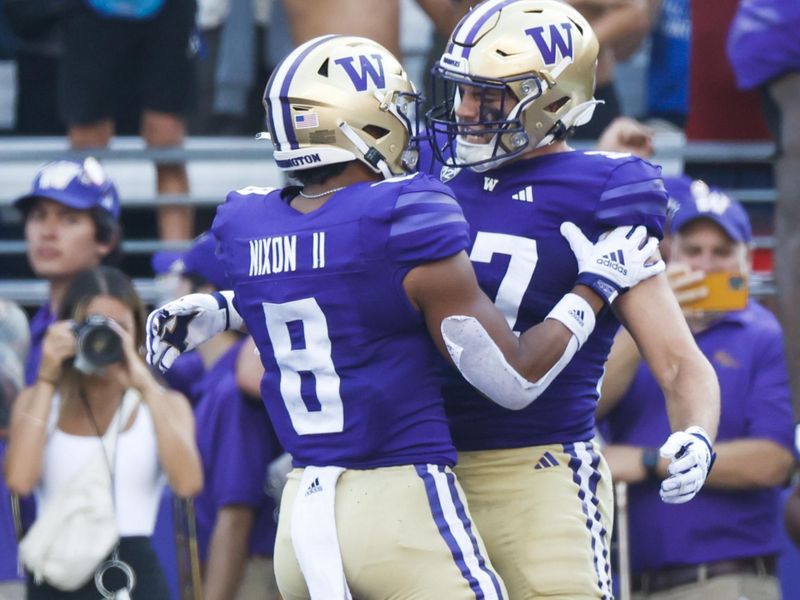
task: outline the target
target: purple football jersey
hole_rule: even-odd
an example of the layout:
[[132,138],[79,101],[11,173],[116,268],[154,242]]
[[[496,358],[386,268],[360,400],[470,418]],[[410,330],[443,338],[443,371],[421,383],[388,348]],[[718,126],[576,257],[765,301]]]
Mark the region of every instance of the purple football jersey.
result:
[[468,246],[468,227],[461,210],[447,187],[424,175],[412,175],[373,183],[361,182],[336,193],[321,208],[304,215],[291,207],[289,201],[299,189],[270,190],[249,188],[229,194],[227,202],[218,208],[212,230],[219,242],[219,253],[234,284],[237,305],[259,350],[266,372],[262,382],[262,396],[280,441],[298,465],[337,465],[349,468],[369,468],[415,463],[454,464],[455,452],[449,434],[435,361],[438,353],[427,332],[423,316],[411,306],[403,287],[403,278],[415,266],[454,255]]
[[[645,225],[652,234],[662,237],[667,201],[659,167],[626,154],[575,151],[558,153],[510,163],[485,173],[442,167],[437,174],[454,192],[471,227],[471,258],[481,287],[494,302],[517,333],[541,322],[562,296],[572,289],[577,275],[577,262],[559,227],[563,221],[573,221],[592,242],[605,231],[619,225]],[[598,319],[593,333],[570,363],[539,398],[523,411],[508,411],[485,398],[457,375],[443,388],[454,441],[459,450],[507,448],[587,440],[592,437],[599,379],[619,322],[606,310]]]

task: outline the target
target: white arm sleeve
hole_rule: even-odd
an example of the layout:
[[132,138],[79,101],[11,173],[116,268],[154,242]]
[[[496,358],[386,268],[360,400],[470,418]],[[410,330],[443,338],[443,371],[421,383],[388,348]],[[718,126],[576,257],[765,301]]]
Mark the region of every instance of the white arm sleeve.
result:
[[579,341],[574,334],[570,340],[563,354],[552,368],[536,382],[531,382],[518,373],[506,360],[499,348],[477,319],[467,316],[455,315],[446,318],[442,321],[441,330],[449,353],[460,372],[470,384],[499,405],[509,410],[521,410],[533,402],[549,385],[570,361],[579,348]]

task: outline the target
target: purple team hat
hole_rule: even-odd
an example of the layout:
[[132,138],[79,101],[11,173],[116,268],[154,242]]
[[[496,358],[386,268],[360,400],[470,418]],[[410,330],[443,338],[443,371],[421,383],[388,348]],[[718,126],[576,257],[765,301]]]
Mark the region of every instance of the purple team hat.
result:
[[670,197],[670,208],[673,212],[670,225],[670,233],[674,234],[691,221],[701,218],[706,218],[715,222],[736,242],[750,243],[752,236],[751,224],[747,212],[739,202],[719,190],[710,188],[707,184],[699,180],[693,180],[685,176],[664,178],[665,187]]
[[170,251],[162,251],[155,254],[152,259],[152,267],[155,272],[161,274],[168,272],[173,272],[183,276],[196,275],[203,278],[219,290],[231,289],[231,285],[222,263],[216,255],[216,240],[210,233],[206,232],[196,238],[189,249],[184,252]]
[[48,163],[41,168],[34,179],[31,192],[15,200],[14,205],[20,209],[29,201],[36,198],[46,198],[75,209],[84,210],[99,207],[107,211],[116,221],[120,217],[120,203],[117,191],[113,183],[109,180],[97,159],[90,157],[83,161],[61,160]]

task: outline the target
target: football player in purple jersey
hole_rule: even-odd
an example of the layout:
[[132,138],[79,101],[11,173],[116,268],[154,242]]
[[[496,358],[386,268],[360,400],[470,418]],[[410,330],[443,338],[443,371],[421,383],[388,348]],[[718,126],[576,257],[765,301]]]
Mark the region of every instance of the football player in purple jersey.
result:
[[593,245],[570,223],[561,228],[574,250],[570,284],[544,320],[518,337],[480,288],[467,255],[469,228],[449,188],[432,178],[413,172],[417,93],[397,60],[386,49],[365,38],[323,35],[300,46],[279,64],[266,87],[264,100],[276,163],[299,183],[280,189],[249,187],[231,193],[217,212],[212,230],[233,289],[216,295],[189,295],[152,312],[148,324],[148,360],[165,370],[179,354],[220,331],[245,325],[255,341],[265,372],[260,389],[280,442],[295,461],[282,498],[275,554],[276,575],[283,598],[432,598],[506,598],[505,587],[489,562],[451,468],[456,460],[441,393],[437,351],[451,359],[472,383],[508,408],[521,409],[536,398],[588,338],[598,312],[620,292],[664,269],[660,261],[650,261],[656,242],[643,227],[615,229],[607,238]]
[[[574,222],[589,240],[600,240],[606,231],[622,225],[641,226],[661,238],[668,200],[658,168],[629,154],[572,151],[565,139],[571,129],[590,121],[595,106],[594,91],[598,43],[587,21],[568,4],[546,0],[488,0],[475,7],[457,26],[433,72],[433,108],[426,114],[435,162],[421,161],[420,170],[429,170],[452,189],[471,228],[469,253],[480,285],[518,333],[540,324],[573,284],[578,268],[567,241],[559,232],[563,220]],[[719,391],[714,372],[696,345],[664,277],[653,277],[635,288],[598,316],[593,335],[535,402],[516,413],[488,401],[462,378],[454,376],[444,389],[448,417],[459,458],[456,470],[493,563],[509,588],[510,598],[612,598],[608,553],[613,502],[610,472],[593,439],[595,407],[605,359],[620,321],[630,330],[665,394],[673,431],[660,450],[672,462],[661,488],[664,502],[687,502],[701,487],[713,460],[712,444],[718,423]],[[606,254],[605,264],[623,266],[617,255]]]

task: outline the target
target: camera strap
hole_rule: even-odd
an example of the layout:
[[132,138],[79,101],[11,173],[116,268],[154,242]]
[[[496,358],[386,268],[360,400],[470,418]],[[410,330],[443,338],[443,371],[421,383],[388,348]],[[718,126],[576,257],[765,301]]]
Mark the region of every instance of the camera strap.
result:
[[[118,440],[118,436],[124,429],[134,410],[140,403],[140,396],[137,391],[131,388],[126,391],[120,404],[105,434],[101,436],[91,411],[88,411],[101,443],[110,478],[112,504],[116,513],[115,477]],[[135,572],[131,566],[119,557],[119,541],[110,558],[100,564],[95,572],[94,580],[96,588],[103,598],[108,598],[120,600],[129,600],[130,594],[136,585],[136,577]],[[124,587],[118,590],[110,590],[103,584],[103,578],[106,572],[114,569],[121,570],[127,582]]]

